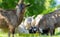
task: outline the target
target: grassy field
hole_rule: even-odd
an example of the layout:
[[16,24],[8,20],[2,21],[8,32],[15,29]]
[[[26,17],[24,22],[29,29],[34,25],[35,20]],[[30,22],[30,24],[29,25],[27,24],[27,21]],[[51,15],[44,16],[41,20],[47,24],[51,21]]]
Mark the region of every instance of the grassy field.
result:
[[[18,35],[20,34],[15,34],[15,37],[60,37],[60,35],[49,36],[45,35],[33,34],[22,34]],[[0,33],[0,37],[8,37],[7,34],[8,33]]]
[[[15,34],[15,37],[60,37],[60,30],[56,29],[55,35],[52,36],[48,35],[49,36],[45,35],[37,34],[38,33],[34,34]],[[8,37],[7,33],[8,34],[9,33],[0,32],[0,37]]]

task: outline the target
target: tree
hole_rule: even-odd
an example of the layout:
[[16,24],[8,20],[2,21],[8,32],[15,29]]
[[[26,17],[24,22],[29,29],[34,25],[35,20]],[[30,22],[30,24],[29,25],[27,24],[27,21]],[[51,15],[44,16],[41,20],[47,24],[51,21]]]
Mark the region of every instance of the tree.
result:
[[45,3],[45,7],[46,9],[41,13],[43,14],[47,14],[55,10],[56,8],[56,1],[54,0],[46,0]]
[[[24,1],[25,4],[30,3],[32,5],[30,7],[26,9],[26,13],[25,16],[29,16],[41,14],[45,14],[50,12],[54,10],[56,2],[53,0],[24,0],[25,2]],[[16,5],[16,2],[17,4],[19,0],[2,0],[2,3],[0,3],[0,7],[4,9],[14,9]]]
[[55,6],[58,8],[56,9],[60,9],[60,5]]
[[0,6],[1,8],[6,9],[14,9],[16,5],[17,2],[18,4],[18,0],[2,0],[2,2]]
[[56,2],[53,0],[27,0],[29,1],[25,0],[26,4],[27,3],[29,2],[31,5],[28,9],[26,15],[27,16],[28,15],[29,16],[41,14],[45,14],[50,12],[54,10]]

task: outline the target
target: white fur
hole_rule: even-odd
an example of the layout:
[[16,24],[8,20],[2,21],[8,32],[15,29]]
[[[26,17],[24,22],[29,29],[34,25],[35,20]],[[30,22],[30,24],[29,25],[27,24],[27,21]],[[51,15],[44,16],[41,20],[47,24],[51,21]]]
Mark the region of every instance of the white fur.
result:
[[37,26],[40,20],[43,16],[44,15],[37,15],[37,17],[35,19],[36,23],[35,26]]
[[33,17],[28,17],[24,19],[26,20],[22,22],[18,27],[19,28],[17,28],[19,33],[24,33],[29,34],[28,27],[26,26],[32,26],[32,24],[34,21]]

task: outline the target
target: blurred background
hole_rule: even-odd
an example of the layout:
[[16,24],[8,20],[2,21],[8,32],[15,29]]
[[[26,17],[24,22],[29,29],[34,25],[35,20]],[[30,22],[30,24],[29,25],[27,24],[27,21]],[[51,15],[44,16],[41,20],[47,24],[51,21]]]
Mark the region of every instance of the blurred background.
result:
[[[25,12],[26,12],[25,15],[25,17],[27,17],[35,15],[35,17],[40,14],[44,14],[42,15],[47,14],[54,11],[55,10],[60,9],[60,0],[24,0],[25,5],[26,4],[30,3],[31,5],[31,6],[27,8]],[[0,0],[0,8],[7,9],[11,10],[9,9],[15,9],[16,5],[17,4],[19,0]],[[0,31],[0,37],[2,37],[2,33]],[[21,33],[20,37],[21,35],[24,36],[22,35],[26,36],[26,37],[30,35],[27,35],[27,36],[23,34],[23,35]],[[60,31],[57,29],[55,29],[59,31],[56,31],[56,33]],[[34,37],[34,36],[34,34],[32,36],[30,33],[31,37]],[[36,37],[38,36],[39,37],[37,34],[35,34],[36,35],[35,37]],[[60,37],[59,34],[58,37]],[[49,36],[44,36],[47,37]],[[53,37],[55,37],[54,35]],[[4,33],[4,35],[5,35],[5,34]],[[16,37],[16,36],[15,35],[15,37]],[[43,37],[43,36],[42,35],[42,37]],[[57,37],[57,36],[56,35],[56,37]]]

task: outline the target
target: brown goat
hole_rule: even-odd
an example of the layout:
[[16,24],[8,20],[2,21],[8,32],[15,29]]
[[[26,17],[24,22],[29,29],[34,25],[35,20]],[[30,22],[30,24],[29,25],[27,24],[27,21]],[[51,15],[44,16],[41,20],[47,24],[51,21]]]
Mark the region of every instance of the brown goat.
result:
[[24,2],[24,0],[20,0],[17,6],[16,10],[6,10],[0,9],[0,28],[5,30],[9,30],[8,37],[10,37],[10,33],[12,33],[12,37],[14,37],[15,29],[22,21],[24,16],[25,8],[30,5],[26,5],[22,2]]

